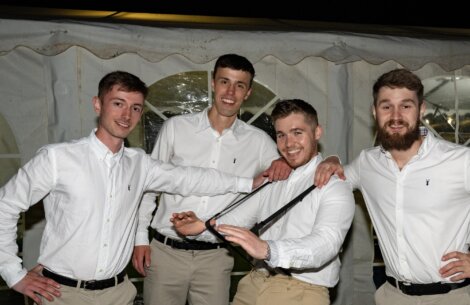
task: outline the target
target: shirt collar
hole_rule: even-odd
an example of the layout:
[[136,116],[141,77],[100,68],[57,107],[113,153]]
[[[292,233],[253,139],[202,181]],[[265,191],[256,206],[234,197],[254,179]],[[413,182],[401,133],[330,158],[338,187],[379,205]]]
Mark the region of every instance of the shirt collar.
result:
[[[209,106],[202,111],[202,116],[198,126],[197,132],[201,132],[209,128],[212,128],[211,124],[209,120],[208,113],[211,106]],[[236,138],[241,134],[244,132],[241,130],[242,125],[239,119],[237,118],[232,125],[228,128],[224,130],[223,134],[227,134],[226,133],[231,131]]]
[[120,161],[124,153],[124,145],[123,143],[120,149],[117,153],[113,153],[108,147],[97,138],[96,133],[97,129],[95,128],[91,133],[89,137],[90,141],[90,145],[93,152],[96,154],[99,159],[104,161],[108,164],[114,164]]
[[312,176],[312,184],[313,182],[313,178],[312,174],[315,170],[318,164],[322,161],[322,157],[321,153],[318,153],[317,155],[312,158],[309,162],[297,168],[293,171],[289,177],[289,180],[293,181],[297,181],[297,180],[302,178],[306,175],[308,175]]

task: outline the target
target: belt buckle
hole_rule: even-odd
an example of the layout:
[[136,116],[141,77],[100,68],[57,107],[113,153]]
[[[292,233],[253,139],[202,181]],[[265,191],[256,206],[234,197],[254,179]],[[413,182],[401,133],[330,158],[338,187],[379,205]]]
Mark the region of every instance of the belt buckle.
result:
[[91,290],[95,290],[96,288],[96,282],[98,281],[94,280],[89,280],[91,281],[85,281],[83,287],[85,289]]
[[396,280],[397,288],[403,292],[403,293],[408,294],[410,293],[410,288],[412,288],[412,284],[411,282],[403,281],[399,282],[401,281]]

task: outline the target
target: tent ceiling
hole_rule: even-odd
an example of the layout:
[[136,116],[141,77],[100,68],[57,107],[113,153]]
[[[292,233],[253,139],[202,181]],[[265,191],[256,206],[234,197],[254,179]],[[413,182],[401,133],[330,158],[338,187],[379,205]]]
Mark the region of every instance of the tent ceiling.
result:
[[168,26],[219,29],[254,30],[331,31],[350,32],[413,37],[458,38],[464,39],[470,36],[470,19],[465,16],[458,17],[461,13],[454,9],[447,14],[444,6],[429,6],[425,8],[417,4],[407,2],[406,13],[389,13],[397,10],[396,4],[374,3],[374,12],[370,14],[370,9],[365,10],[361,5],[334,0],[323,3],[315,3],[316,10],[307,10],[301,1],[290,1],[288,5],[276,6],[269,2],[269,10],[254,10],[240,2],[228,9],[224,6],[216,5],[212,2],[169,0],[171,1],[147,1],[141,0],[121,2],[81,1],[48,1],[4,0],[0,6],[0,18],[46,20],[69,19],[121,23],[127,23],[156,26]]

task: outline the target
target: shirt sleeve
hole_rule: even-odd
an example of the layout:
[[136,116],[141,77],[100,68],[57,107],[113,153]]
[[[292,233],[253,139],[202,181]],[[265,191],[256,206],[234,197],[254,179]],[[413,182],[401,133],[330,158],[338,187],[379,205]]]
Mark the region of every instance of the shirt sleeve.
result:
[[360,186],[360,160],[362,156],[362,152],[361,155],[356,158],[349,164],[344,166],[344,173],[346,177],[346,181],[350,183],[353,189],[358,189]]
[[279,159],[280,157],[279,153],[278,152],[276,144],[267,134],[263,132],[264,134],[262,135],[263,139],[263,146],[262,144],[263,149],[260,150],[261,155],[260,157],[261,163],[260,161],[261,169],[262,171],[268,169],[273,161]]
[[326,186],[321,189],[319,210],[310,233],[304,236],[297,238],[278,240],[270,240],[269,243],[271,250],[271,258],[267,263],[273,267],[292,268],[296,269],[313,268],[318,268],[329,262],[337,256],[353,219],[355,206],[353,196],[350,185],[342,181],[336,180],[331,182]]
[[177,166],[157,160],[147,158],[145,191],[165,192],[173,194],[178,194],[184,196],[193,195],[202,196],[223,194],[230,193],[247,193],[251,191],[253,182],[253,178],[235,176],[230,174],[225,173],[215,169],[196,167]]
[[[143,195],[138,214],[138,221],[135,245],[149,245],[148,229],[152,219],[152,215],[156,207],[156,199],[158,194],[154,192],[148,192]],[[173,149],[174,145],[172,142],[174,135],[173,120],[169,118],[162,126],[158,134],[153,150],[150,157],[155,160],[160,160],[165,162],[169,162],[173,154]]]
[[10,288],[21,280],[26,275],[27,271],[22,265],[22,260],[17,256],[18,248],[16,239],[17,237],[17,223],[21,212],[25,211],[32,205],[37,203],[51,191],[54,179],[55,165],[51,156],[53,151],[45,149],[41,149],[34,157],[19,170],[17,174],[10,179],[0,190],[0,274]]

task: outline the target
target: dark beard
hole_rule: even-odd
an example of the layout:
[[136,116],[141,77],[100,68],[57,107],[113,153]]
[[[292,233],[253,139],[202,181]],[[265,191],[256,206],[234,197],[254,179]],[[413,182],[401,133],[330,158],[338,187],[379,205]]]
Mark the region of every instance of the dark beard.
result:
[[[382,146],[386,151],[393,150],[397,150],[401,151],[409,149],[415,141],[420,140],[419,118],[413,129],[409,129],[409,124],[401,120],[393,120],[389,121],[382,127],[378,127],[377,140]],[[404,135],[396,134],[390,134],[386,132],[386,127],[396,123],[397,123],[405,126],[408,130]]]

